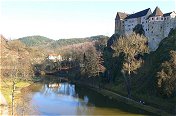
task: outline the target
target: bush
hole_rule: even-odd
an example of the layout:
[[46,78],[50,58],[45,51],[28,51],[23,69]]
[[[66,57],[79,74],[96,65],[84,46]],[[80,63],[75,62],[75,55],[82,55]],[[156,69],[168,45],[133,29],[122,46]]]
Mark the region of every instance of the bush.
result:
[[168,97],[173,96],[173,95],[176,90],[176,51],[170,51],[170,60],[168,61],[164,61],[166,62],[162,63],[160,70],[157,74],[157,83],[159,92],[164,96]]

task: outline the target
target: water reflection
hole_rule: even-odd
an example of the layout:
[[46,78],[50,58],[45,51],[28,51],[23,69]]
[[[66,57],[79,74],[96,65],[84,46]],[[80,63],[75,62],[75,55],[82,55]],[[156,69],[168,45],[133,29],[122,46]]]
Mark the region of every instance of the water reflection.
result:
[[75,86],[74,84],[64,83],[46,83],[44,84],[40,84],[34,85],[38,88],[36,90],[34,86],[33,87],[32,97],[31,104],[43,115],[70,115],[81,115],[110,114],[133,114],[138,112],[139,114],[139,111],[135,109],[127,107],[127,105],[122,104],[118,102],[118,104],[115,100],[111,100],[106,97],[95,92],[89,89],[84,88],[79,86]]
[[46,86],[48,86],[48,88],[60,88],[61,84],[59,83],[50,83]]

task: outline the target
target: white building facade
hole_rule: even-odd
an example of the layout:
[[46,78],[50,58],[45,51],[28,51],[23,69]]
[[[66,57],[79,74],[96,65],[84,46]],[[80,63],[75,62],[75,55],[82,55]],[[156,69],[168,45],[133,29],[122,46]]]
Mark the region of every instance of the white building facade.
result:
[[123,13],[119,14],[120,12],[117,13],[115,21],[115,33],[117,33],[121,35],[129,35],[133,32],[133,28],[138,24],[141,24],[145,32],[145,36],[149,39],[148,40],[149,47],[151,51],[155,51],[158,47],[161,40],[168,36],[169,33],[171,29],[175,29],[176,27],[176,14],[173,10],[173,12],[163,14],[161,10],[157,7],[155,9],[152,13],[150,8],[144,10],[133,14],[127,15],[129,14]]

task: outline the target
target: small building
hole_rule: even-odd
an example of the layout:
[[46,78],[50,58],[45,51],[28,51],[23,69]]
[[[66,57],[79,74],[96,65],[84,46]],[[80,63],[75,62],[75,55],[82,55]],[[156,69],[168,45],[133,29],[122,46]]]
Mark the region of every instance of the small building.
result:
[[49,54],[48,57],[48,59],[54,61],[54,62],[58,61],[62,61],[62,56],[59,54]]

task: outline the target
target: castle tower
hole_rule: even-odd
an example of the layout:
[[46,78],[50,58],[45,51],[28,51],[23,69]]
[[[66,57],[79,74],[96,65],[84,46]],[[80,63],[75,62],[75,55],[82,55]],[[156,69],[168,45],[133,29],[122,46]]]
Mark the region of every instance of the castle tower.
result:
[[128,14],[120,12],[117,12],[117,14],[115,20],[115,33],[119,33],[117,34],[122,35],[125,33],[124,20],[128,15]]
[[159,45],[160,41],[163,39],[164,35],[164,19],[162,11],[158,8],[160,7],[156,7],[152,14],[148,17],[148,28],[149,26],[148,34],[146,35],[148,38],[149,46],[151,51],[155,51]]

